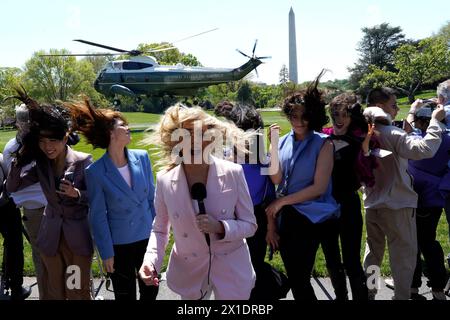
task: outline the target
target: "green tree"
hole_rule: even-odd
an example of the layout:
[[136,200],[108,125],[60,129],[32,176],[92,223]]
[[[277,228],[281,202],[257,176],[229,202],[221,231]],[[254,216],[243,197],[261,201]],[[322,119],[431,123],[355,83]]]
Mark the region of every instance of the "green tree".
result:
[[107,62],[114,60],[109,56],[88,56],[82,59],[85,60],[91,63],[94,73],[97,74],[103,69]]
[[[93,89],[92,85],[96,76],[91,62],[85,59],[78,61],[72,56],[63,56],[43,57],[39,55],[46,54],[44,51],[35,52],[25,64],[24,76],[23,78],[30,95],[37,99],[48,101],[60,100],[64,101],[75,98],[80,94],[87,94],[96,104],[105,100]],[[64,54],[70,53],[65,49],[59,50],[51,49],[48,54]]]
[[282,101],[282,94],[281,85],[275,85],[257,84],[252,87],[254,102],[255,100],[255,108],[272,108],[276,107],[280,105]]
[[17,101],[12,100],[10,101],[4,101],[4,99],[11,96],[15,94],[14,87],[20,83],[20,79],[22,72],[22,70],[18,68],[0,68],[0,126],[3,126],[5,120],[9,118],[13,118],[15,115],[15,110],[14,108]]
[[450,76],[450,54],[447,43],[441,38],[428,38],[419,42],[417,46],[409,44],[404,44],[395,51],[394,63],[397,71],[393,72],[385,69],[372,66],[369,73],[362,79],[362,85],[367,85],[371,87],[382,86],[391,86],[407,96],[411,104],[415,99],[415,93],[422,85],[432,83],[438,80]]
[[22,74],[22,70],[18,68],[0,68],[0,102],[1,102],[6,98],[10,96],[15,94],[15,92],[13,88],[19,84],[20,84],[20,79]]
[[445,43],[447,43],[450,47],[450,21],[447,21],[440,29],[436,35],[436,37],[443,39]]
[[350,74],[350,83],[353,89],[357,89],[360,88],[360,81],[369,70],[370,66],[375,66],[381,69],[385,67],[387,71],[394,71],[394,53],[397,48],[406,42],[405,37],[400,27],[392,27],[387,23],[382,23],[382,24],[369,28],[368,27],[362,28],[363,36],[361,40],[358,44],[357,50],[359,53],[359,58],[357,62],[353,67],[349,68]]
[[249,81],[242,81],[239,88],[237,92],[237,101],[241,103],[246,104],[254,105],[254,102],[252,90],[252,86]]
[[289,83],[289,72],[287,66],[284,64],[283,64],[280,70],[279,75],[279,82],[281,85],[285,85],[288,81]]

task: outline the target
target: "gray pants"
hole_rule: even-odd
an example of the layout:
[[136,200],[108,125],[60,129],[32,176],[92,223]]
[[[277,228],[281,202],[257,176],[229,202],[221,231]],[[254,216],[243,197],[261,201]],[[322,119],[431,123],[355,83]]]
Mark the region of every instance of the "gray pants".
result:
[[366,209],[366,220],[367,238],[364,265],[365,271],[370,266],[380,266],[382,262],[385,249],[386,237],[388,244],[390,267],[395,286],[394,299],[399,300],[406,300],[410,299],[410,290],[416,265],[417,253],[417,239],[415,209],[411,208],[397,209],[399,210],[383,209]]
[[32,250],[32,257],[35,268],[36,275],[39,294],[40,299],[45,296],[45,291],[43,280],[43,273],[44,271],[39,251],[36,245],[36,241],[38,234],[43,214],[45,207],[37,209],[29,209],[23,208],[23,222],[30,239]]

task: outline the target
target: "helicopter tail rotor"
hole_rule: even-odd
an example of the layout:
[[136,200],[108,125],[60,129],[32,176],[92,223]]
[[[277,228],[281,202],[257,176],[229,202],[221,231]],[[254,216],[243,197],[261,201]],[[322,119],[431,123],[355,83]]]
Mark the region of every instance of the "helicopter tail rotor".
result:
[[237,49],[235,50],[244,56],[250,59],[261,60],[265,59],[269,59],[272,57],[270,56],[264,56],[258,57],[260,56],[255,56],[255,52],[258,40],[256,38],[252,51],[252,56],[250,56],[241,51],[242,50]]

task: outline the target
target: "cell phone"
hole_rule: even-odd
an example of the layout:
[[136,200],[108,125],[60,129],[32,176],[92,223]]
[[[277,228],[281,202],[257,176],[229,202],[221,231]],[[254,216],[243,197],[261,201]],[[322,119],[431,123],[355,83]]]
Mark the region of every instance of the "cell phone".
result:
[[74,172],[68,171],[67,170],[64,174],[64,175],[63,179],[71,182],[72,184],[74,180]]

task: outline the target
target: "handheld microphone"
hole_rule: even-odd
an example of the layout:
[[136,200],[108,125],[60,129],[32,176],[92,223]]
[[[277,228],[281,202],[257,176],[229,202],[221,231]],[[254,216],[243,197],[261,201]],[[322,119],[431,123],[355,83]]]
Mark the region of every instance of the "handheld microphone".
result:
[[[199,214],[206,214],[206,212],[203,200],[206,198],[207,194],[206,188],[204,184],[202,183],[196,183],[192,185],[191,189],[191,193],[192,199],[197,200],[199,209]],[[210,245],[210,237],[208,233],[205,233],[205,238],[208,245],[209,247]]]

